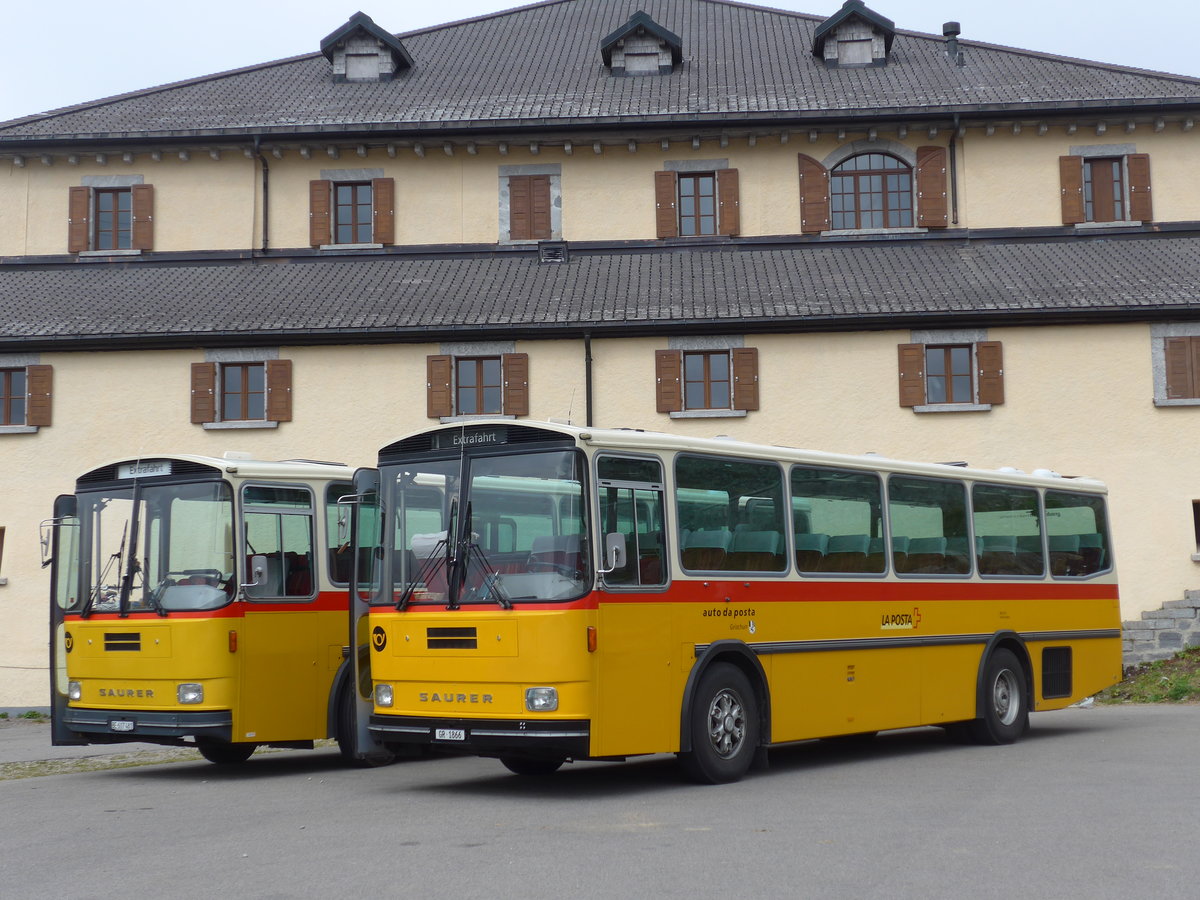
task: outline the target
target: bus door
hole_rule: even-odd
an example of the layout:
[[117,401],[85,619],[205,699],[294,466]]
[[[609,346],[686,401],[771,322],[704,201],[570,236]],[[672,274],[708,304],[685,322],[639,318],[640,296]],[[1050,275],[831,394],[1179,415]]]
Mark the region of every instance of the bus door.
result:
[[240,702],[234,716],[234,742],[257,742],[306,738],[325,734],[327,702],[326,681],[321,677],[328,667],[328,641],[323,636],[314,553],[314,500],[312,491],[305,486],[248,484],[242,487],[243,561],[245,568],[243,618],[238,650],[241,660]]
[[382,523],[379,499],[379,472],[374,469],[358,469],[354,475],[354,494],[341,500],[352,505],[350,542],[352,550],[349,595],[348,645],[350,649],[353,723],[343,720],[338,727],[352,725],[355,733],[353,755],[356,759],[383,758],[391,753],[368,732],[368,720],[373,708],[373,686],[370,665],[372,642],[369,626],[370,598],[381,585],[382,563]]
[[52,744],[58,746],[87,744],[77,734],[66,727],[63,720],[68,701],[67,655],[72,649],[72,637],[65,623],[66,610],[78,607],[78,578],[79,528],[76,499],[73,495],[60,495],[55,501],[53,519],[42,523],[41,534],[43,566],[50,565],[50,695]]

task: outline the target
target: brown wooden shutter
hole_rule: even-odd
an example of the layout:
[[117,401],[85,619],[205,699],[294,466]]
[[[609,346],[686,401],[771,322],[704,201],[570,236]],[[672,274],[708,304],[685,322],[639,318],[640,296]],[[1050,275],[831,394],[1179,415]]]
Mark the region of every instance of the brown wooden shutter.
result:
[[799,159],[801,227],[801,233],[818,233],[830,229],[829,174],[827,169],[813,158],[800,154]]
[[1000,341],[985,341],[975,344],[976,363],[978,368],[977,379],[978,403],[983,404],[1004,404],[1004,380],[1002,346]]
[[739,178],[738,169],[724,169],[716,171],[716,179],[719,209],[718,216],[718,233],[724,235],[737,235],[740,231],[740,201]]
[[551,222],[551,188],[549,175],[535,175],[529,176],[530,228],[530,239],[539,240],[548,240],[552,237]]
[[331,204],[332,182],[328,180],[311,180],[310,185],[310,232],[309,237],[310,245],[314,247],[331,244]]
[[91,200],[91,193],[90,188],[82,186],[73,186],[69,188],[68,217],[68,252],[74,253],[88,250],[90,237],[89,217]]
[[503,410],[505,415],[522,416],[529,415],[528,370],[529,368],[528,353],[509,353],[502,356]]
[[683,407],[682,389],[681,384],[682,352],[675,350],[656,350],[655,355],[656,385],[656,407],[658,412],[665,413],[681,411]]
[[384,244],[393,244],[395,240],[395,183],[393,178],[377,178],[372,180],[373,220],[373,239],[375,243]]
[[917,226],[929,228],[943,228],[948,226],[947,177],[947,152],[945,148],[934,146],[921,146],[917,150],[916,185],[917,189]]
[[427,416],[433,418],[447,417],[453,415],[453,409],[451,383],[453,357],[449,355],[428,355],[427,360]]
[[757,348],[736,348],[731,351],[733,376],[732,405],[735,410],[753,411],[759,409],[758,368],[758,355]]
[[921,344],[902,344],[898,346],[899,368],[899,402],[901,407],[912,407],[924,404],[926,400],[925,371],[925,346]]
[[132,249],[143,250],[153,250],[154,236],[153,217],[154,201],[154,189],[152,185],[142,184],[131,186],[132,227],[131,244]]
[[1083,193],[1083,158],[1079,156],[1060,156],[1059,160],[1062,201],[1062,221],[1064,225],[1081,223],[1085,221],[1085,211]]
[[216,363],[194,363],[191,367],[191,423],[196,424],[214,422],[216,418]]
[[510,176],[508,180],[509,194],[509,240],[528,240],[531,232],[530,197],[530,185],[528,176]]
[[1130,220],[1148,222],[1153,220],[1150,175],[1149,154],[1131,154],[1126,157],[1130,192],[1129,209]]
[[265,365],[266,369],[266,417],[267,421],[287,422],[292,420],[292,360],[268,360]]
[[656,223],[656,237],[661,238],[678,237],[678,220],[676,207],[677,189],[677,178],[675,173],[671,171],[658,171],[654,173],[655,185]]
[[29,365],[26,369],[28,399],[26,413],[26,424],[30,426],[50,426],[52,422],[52,392],[53,370],[51,365]]
[[1200,342],[1187,337],[1166,338],[1164,349],[1165,353],[1166,399],[1188,399],[1197,397],[1195,385],[1196,364]]

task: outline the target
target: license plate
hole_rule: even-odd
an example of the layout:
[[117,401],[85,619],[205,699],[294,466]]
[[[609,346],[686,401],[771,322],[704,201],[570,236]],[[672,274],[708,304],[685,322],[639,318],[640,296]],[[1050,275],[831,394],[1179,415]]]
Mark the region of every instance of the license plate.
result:
[[444,729],[440,728],[435,730],[435,740],[458,741],[465,741],[466,737],[465,729]]
[[111,720],[109,724],[111,731],[116,732],[128,733],[133,731],[135,727],[135,722],[131,720]]

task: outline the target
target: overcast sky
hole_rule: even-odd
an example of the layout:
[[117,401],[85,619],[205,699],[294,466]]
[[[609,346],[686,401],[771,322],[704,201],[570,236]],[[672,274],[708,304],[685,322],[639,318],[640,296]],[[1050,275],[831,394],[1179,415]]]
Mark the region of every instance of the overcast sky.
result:
[[[200,3],[178,3],[161,0],[126,0],[116,5],[87,0],[59,0],[51,4],[9,0],[2,17],[5,36],[0,83],[0,121],[143,88],[319,50],[319,42],[361,8],[388,32],[399,33],[518,6],[501,0],[211,0]],[[1193,0],[868,0],[867,5],[903,29],[940,35],[944,21],[961,21],[962,38],[1199,77],[1200,56],[1195,50],[1200,28],[1200,3]],[[780,0],[767,6],[826,16],[838,11],[842,0]],[[638,0],[627,0],[629,15],[641,8]]]

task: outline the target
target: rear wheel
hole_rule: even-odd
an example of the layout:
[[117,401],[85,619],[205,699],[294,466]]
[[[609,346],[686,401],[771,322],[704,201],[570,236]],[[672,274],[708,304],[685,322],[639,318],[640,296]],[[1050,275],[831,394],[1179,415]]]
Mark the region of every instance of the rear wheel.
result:
[[253,743],[234,743],[219,741],[202,740],[197,742],[197,749],[207,761],[220,765],[235,765],[245,763],[255,751],[257,745]]
[[985,666],[981,716],[969,724],[971,738],[978,744],[1006,744],[1014,742],[1028,728],[1028,697],[1026,677],[1023,669],[1014,653],[1006,649],[997,649],[989,657]]
[[714,663],[700,678],[690,715],[692,751],[680,754],[680,762],[687,776],[698,782],[711,784],[738,781],[751,767],[759,740],[760,728],[756,697],[748,677],[736,666],[726,663]]
[[505,756],[500,758],[501,763],[513,773],[524,776],[546,776],[554,773],[564,764],[565,758],[540,758]]

